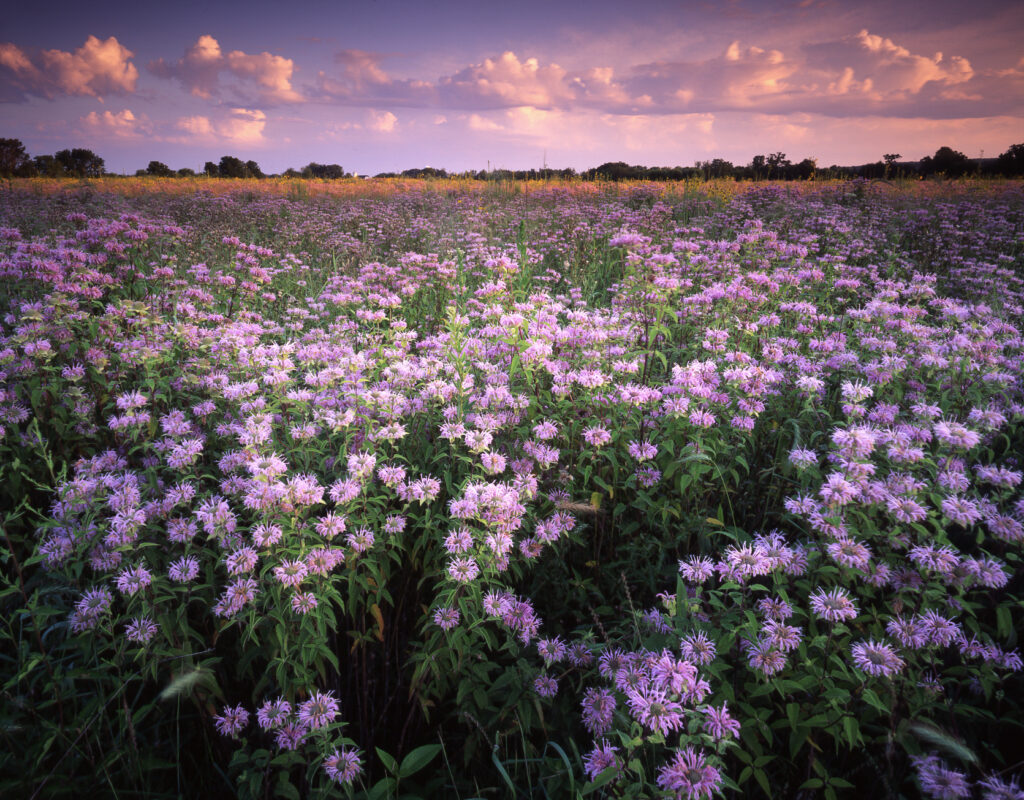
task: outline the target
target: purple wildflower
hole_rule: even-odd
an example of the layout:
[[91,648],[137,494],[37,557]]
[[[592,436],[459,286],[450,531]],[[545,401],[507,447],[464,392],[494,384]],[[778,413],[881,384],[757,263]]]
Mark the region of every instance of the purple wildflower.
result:
[[858,613],[857,609],[845,590],[837,587],[828,592],[820,589],[810,596],[811,610],[818,616],[830,622],[839,622],[856,617]]
[[335,719],[340,709],[338,701],[332,696],[332,692],[323,693],[317,692],[309,699],[299,704],[298,709],[298,719],[299,723],[313,729],[325,727]]
[[336,749],[329,755],[324,758],[323,769],[330,779],[340,784],[349,784],[362,772],[362,761],[357,751],[351,749],[344,748],[340,750]]
[[901,672],[905,664],[890,645],[872,640],[861,642],[852,645],[852,656],[855,666],[871,676],[890,677]]
[[458,626],[460,619],[460,612],[458,608],[450,607],[441,607],[435,610],[433,618],[434,623],[444,630],[450,630]]
[[658,774],[657,783],[664,790],[674,792],[676,797],[691,800],[708,797],[719,788],[722,779],[720,771],[707,763],[704,754],[688,746],[683,750],[676,751],[674,758],[662,767]]
[[704,710],[705,720],[702,727],[716,740],[720,740],[730,735],[739,739],[740,723],[729,714],[726,703],[724,701],[720,709],[708,705]]
[[215,726],[222,735],[230,736],[234,736],[240,732],[248,723],[249,717],[249,712],[241,705],[233,707],[225,707],[220,715],[214,717]]

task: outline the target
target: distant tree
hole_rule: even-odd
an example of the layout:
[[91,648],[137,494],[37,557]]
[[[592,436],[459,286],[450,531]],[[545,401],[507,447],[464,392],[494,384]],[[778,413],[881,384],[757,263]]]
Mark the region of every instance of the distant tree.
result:
[[895,168],[896,163],[902,154],[894,153],[883,154],[884,165],[885,163],[884,172],[884,177],[888,178]]
[[247,177],[247,171],[246,164],[236,157],[225,155],[220,160],[217,173],[219,177],[226,178],[243,178]]
[[1020,176],[1024,175],[1024,143],[1018,143],[1010,146],[1007,151],[1001,154],[996,161],[996,171],[1007,177]]
[[32,161],[26,151],[23,144],[20,140],[11,138],[0,138],[0,176],[8,177],[25,173]]
[[77,177],[99,177],[103,175],[105,168],[105,161],[92,151],[84,148],[75,148],[70,150],[61,150],[54,154],[54,158],[60,165],[65,175]]
[[768,156],[766,160],[768,168],[768,177],[775,175],[779,177],[783,177],[786,168],[790,166],[791,162],[783,152],[776,152]]
[[39,155],[32,160],[37,174],[46,177],[59,177],[65,174],[63,166],[56,159],[53,155]]
[[[406,169],[401,174],[402,177],[413,178],[443,178],[447,177],[447,170],[430,167]],[[495,173],[499,172],[508,174],[500,177],[491,177],[495,180],[510,180],[514,178],[514,173],[507,170],[496,170]]]
[[245,163],[246,177],[262,179],[266,177],[264,173],[261,170],[258,164],[254,160],[250,160]]
[[197,173],[193,169],[185,167],[177,170],[176,175],[179,177],[195,177]]
[[642,177],[643,168],[631,165],[621,162],[607,162],[587,172],[586,177],[590,180],[600,179],[616,181],[627,180],[634,180]]
[[321,179],[340,179],[345,177],[345,171],[339,164],[320,164],[315,162],[311,162],[301,170],[302,177]]
[[755,181],[767,176],[769,169],[767,165],[767,160],[765,155],[755,155],[752,159],[750,166]]
[[806,158],[792,168],[793,177],[802,180],[809,180],[815,177],[817,166],[815,158]]
[[211,161],[206,161],[204,167],[203,173],[210,177],[219,177],[219,168],[217,164]]
[[175,175],[174,171],[170,169],[167,165],[159,161],[153,160],[149,162],[149,163],[145,171],[147,175],[162,177],[170,177]]
[[922,175],[943,174],[949,177],[958,177],[968,172],[972,165],[966,155],[947,146],[938,148],[934,156],[923,158],[920,163],[920,170]]
[[[695,168],[697,176],[705,179],[734,177],[735,171],[735,166],[729,161],[720,158],[716,158],[710,161],[697,161]],[[680,176],[686,178],[688,173]]]

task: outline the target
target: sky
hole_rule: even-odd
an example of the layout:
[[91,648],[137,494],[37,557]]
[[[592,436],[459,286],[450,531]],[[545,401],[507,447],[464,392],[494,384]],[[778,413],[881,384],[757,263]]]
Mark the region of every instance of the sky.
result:
[[947,145],[973,158],[995,156],[1024,139],[1024,3],[1014,0],[784,0],[652,0],[504,1],[343,0],[144,3],[79,1],[19,4],[0,19],[0,137],[21,139],[32,156],[82,146],[104,157],[108,171],[132,174],[151,160],[196,169],[227,154],[255,161],[269,174],[312,162],[336,163],[359,175],[427,166],[451,170],[549,167],[583,169],[613,160],[652,166],[690,166],[716,157],[747,165],[755,154],[785,153],[793,162],[813,157],[819,165],[873,163],[889,152],[914,161]]

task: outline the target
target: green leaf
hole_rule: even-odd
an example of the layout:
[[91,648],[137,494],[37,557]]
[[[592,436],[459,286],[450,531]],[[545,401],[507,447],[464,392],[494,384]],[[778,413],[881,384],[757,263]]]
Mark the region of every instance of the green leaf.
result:
[[492,760],[506,784],[512,792],[514,797],[519,795],[519,794],[514,783],[511,779],[503,765],[498,757],[497,752],[492,752]]
[[860,739],[859,725],[856,719],[850,715],[843,718],[843,726],[844,732],[847,742],[851,748],[854,748]]
[[581,792],[582,797],[588,795],[596,791],[607,784],[616,777],[619,771],[618,767],[614,764],[604,770],[595,778],[593,782],[588,783]]
[[394,778],[384,778],[377,782],[367,793],[367,800],[379,800],[385,797],[390,797],[393,793],[397,785],[397,783]]
[[297,788],[291,783],[287,772],[283,771],[278,773],[278,777],[275,789],[275,796],[287,798],[287,800],[301,800],[300,794]]
[[753,774],[755,778],[767,796],[773,796],[770,787],[767,775],[764,770],[756,769]]
[[1009,607],[1002,605],[996,606],[997,630],[1000,637],[1008,640],[1013,632],[1012,616]]
[[410,776],[421,770],[435,758],[441,750],[441,745],[437,744],[430,744],[416,748],[405,756],[398,770],[399,778],[405,778]]
[[378,756],[388,771],[393,774],[397,772],[398,764],[396,759],[385,751],[378,747],[375,749]]

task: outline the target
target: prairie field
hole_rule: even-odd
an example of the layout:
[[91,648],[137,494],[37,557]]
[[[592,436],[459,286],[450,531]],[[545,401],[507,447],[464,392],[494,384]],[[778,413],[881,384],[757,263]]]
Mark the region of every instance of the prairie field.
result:
[[1021,798],[1024,689],[1019,639],[1024,629],[1024,186],[1020,181],[580,183],[384,180],[8,180],[0,190],[0,732],[0,796],[26,798],[74,797],[87,784],[106,797],[373,798],[842,798],[869,791],[879,798]]

